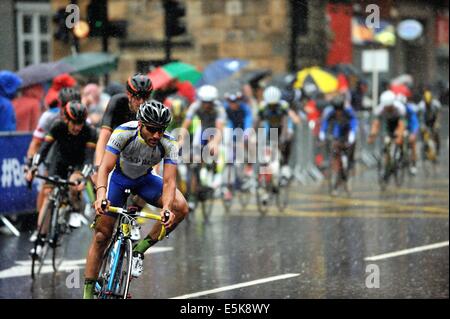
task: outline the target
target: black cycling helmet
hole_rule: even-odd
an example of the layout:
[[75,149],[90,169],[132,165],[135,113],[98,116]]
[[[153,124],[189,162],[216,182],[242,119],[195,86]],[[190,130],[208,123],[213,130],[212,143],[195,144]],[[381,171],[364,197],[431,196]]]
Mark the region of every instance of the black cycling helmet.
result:
[[345,99],[343,95],[339,95],[334,97],[333,98],[331,102],[332,105],[335,110],[343,110],[345,105]]
[[137,97],[147,99],[151,96],[150,95],[153,90],[153,86],[151,81],[149,77],[146,75],[139,73],[128,78],[126,88],[129,93]]
[[171,123],[172,117],[170,110],[161,103],[155,100],[150,100],[141,104],[137,113],[137,120],[145,125],[149,125],[161,128],[165,128]]
[[72,100],[67,103],[64,108],[64,114],[66,118],[67,119],[78,124],[84,123],[87,118],[88,114],[87,107],[79,102],[78,101],[74,101]]
[[77,88],[71,87],[66,87],[64,88],[63,88],[59,91],[58,98],[61,104],[59,105],[64,106],[69,102],[73,100],[77,101],[81,101],[81,96],[80,92]]

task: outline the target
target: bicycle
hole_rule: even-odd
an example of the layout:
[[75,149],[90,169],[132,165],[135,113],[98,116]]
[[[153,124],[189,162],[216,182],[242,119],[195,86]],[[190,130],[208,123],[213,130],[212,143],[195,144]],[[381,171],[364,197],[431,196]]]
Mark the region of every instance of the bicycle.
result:
[[387,185],[391,177],[394,176],[395,182],[397,186],[401,186],[403,182],[404,178],[403,160],[404,156],[402,148],[402,145],[398,145],[394,142],[393,138],[389,136],[385,136],[381,158],[382,159],[378,158],[377,163],[378,176],[378,180],[380,187],[382,191],[386,190]]
[[[45,262],[49,249],[52,248],[52,266],[54,271],[57,272],[63,260],[67,248],[68,240],[64,240],[67,235],[71,233],[71,228],[69,224],[69,213],[72,209],[68,195],[68,190],[69,186],[76,186],[80,184],[68,181],[57,176],[49,177],[38,175],[34,176],[47,181],[55,186],[49,196],[44,215],[40,226],[38,230],[38,238],[34,244],[34,253],[32,256],[31,278],[35,279],[36,275],[40,273]],[[45,240],[41,236],[47,226],[49,227]],[[40,254],[37,254],[37,246],[42,243],[42,250]]]
[[328,178],[329,194],[335,197],[340,187],[343,187],[348,197],[351,195],[349,186],[350,172],[349,158],[348,154],[350,146],[345,143],[341,141],[335,141],[334,143],[330,139],[328,144],[331,149],[329,153],[331,158],[329,162],[329,176]]
[[[131,280],[131,275],[133,242],[140,240],[139,226],[136,218],[144,218],[158,221],[162,221],[161,216],[155,214],[138,211],[136,207],[121,208],[111,206],[106,210],[111,213],[115,213],[120,216],[108,247],[103,256],[98,278],[95,285],[95,289],[94,293],[98,299],[128,299],[132,297],[128,293]],[[162,226],[158,240],[163,239],[166,234],[166,228]],[[168,220],[170,214],[167,210],[164,214],[164,221]],[[102,201],[102,209],[106,209],[107,205],[107,201]],[[94,228],[94,222],[90,228]]]
[[428,176],[432,173],[436,173],[437,163],[437,145],[434,139],[431,131],[429,127],[425,127],[421,129],[422,133],[422,144],[421,151],[422,165],[424,169],[425,175]]
[[266,215],[269,209],[269,204],[275,199],[276,206],[282,213],[287,207],[289,200],[290,180],[285,179],[284,177],[280,177],[280,159],[276,156],[276,154],[280,155],[278,150],[274,151],[271,147],[267,146],[264,149],[263,159],[261,162],[258,157],[256,168],[257,181],[256,190],[256,198],[258,210],[262,216]]

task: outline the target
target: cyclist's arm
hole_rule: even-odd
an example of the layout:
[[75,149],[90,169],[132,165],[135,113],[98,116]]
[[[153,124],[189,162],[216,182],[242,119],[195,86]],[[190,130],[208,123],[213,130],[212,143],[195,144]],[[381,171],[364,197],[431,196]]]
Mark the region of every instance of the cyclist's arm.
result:
[[108,182],[108,177],[110,173],[114,168],[119,155],[111,152],[107,150],[104,153],[100,166],[98,170],[97,185],[97,200],[102,200],[106,199],[107,188]]
[[300,124],[301,123],[301,119],[300,118],[296,112],[290,108],[287,111],[289,116],[296,125]]
[[45,137],[44,141],[41,145],[38,151],[34,157],[37,158],[33,160],[33,165],[36,166],[40,165],[43,161],[44,162],[49,152],[52,145],[55,140],[53,136],[49,134]]
[[163,190],[161,198],[162,205],[162,209],[172,211],[172,205],[175,199],[176,185],[176,180],[177,166],[173,164],[169,163],[165,163],[163,170]]
[[[36,137],[32,137],[32,138],[31,142],[27,151],[27,158],[28,160],[32,159],[34,155],[38,152],[42,144],[42,139]],[[30,162],[29,164],[31,164]]]
[[112,130],[108,127],[102,127],[99,135],[95,150],[95,159],[94,164],[95,166],[99,166],[101,162],[105,152],[105,148],[108,141],[112,133]]
[[245,104],[244,105],[244,125],[244,131],[248,129],[252,128],[253,121],[253,117],[252,112],[249,106]]
[[380,127],[380,120],[379,118],[375,118],[372,124],[370,132],[370,136],[374,137],[378,134]]

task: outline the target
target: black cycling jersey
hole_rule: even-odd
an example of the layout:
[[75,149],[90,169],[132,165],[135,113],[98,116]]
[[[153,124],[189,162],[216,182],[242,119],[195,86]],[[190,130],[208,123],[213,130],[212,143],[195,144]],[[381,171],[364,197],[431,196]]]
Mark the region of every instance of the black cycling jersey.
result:
[[112,131],[121,124],[136,120],[136,114],[131,111],[129,105],[129,100],[126,93],[120,93],[113,96],[110,100],[108,104],[102,119],[101,127],[109,129]]
[[50,164],[49,173],[50,176],[57,175],[63,178],[67,178],[67,171],[69,166],[71,166],[75,169],[79,169],[85,164],[89,164],[93,162],[93,158],[97,137],[96,130],[87,124],[84,125],[81,131],[78,135],[73,135],[69,133],[68,127],[67,123],[62,120],[57,120],[51,127],[49,132],[39,150],[40,157],[39,161],[40,163],[45,160],[52,145],[54,145],[54,155]]

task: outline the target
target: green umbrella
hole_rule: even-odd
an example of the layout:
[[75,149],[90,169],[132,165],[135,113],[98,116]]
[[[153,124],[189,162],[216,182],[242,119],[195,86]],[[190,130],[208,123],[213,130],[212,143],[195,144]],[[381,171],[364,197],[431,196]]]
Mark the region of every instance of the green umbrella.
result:
[[181,62],[172,62],[159,67],[158,67],[153,70],[148,74],[151,79],[153,83],[153,88],[157,89],[161,88],[167,85],[172,79],[177,79],[181,82],[187,81],[194,85],[200,78],[202,74],[193,65]]
[[87,52],[85,53],[81,53],[63,58],[61,61],[72,66],[75,70],[70,73],[77,73],[85,76],[98,75],[102,75],[110,72],[117,69],[118,61],[118,56],[112,54],[101,52]]

